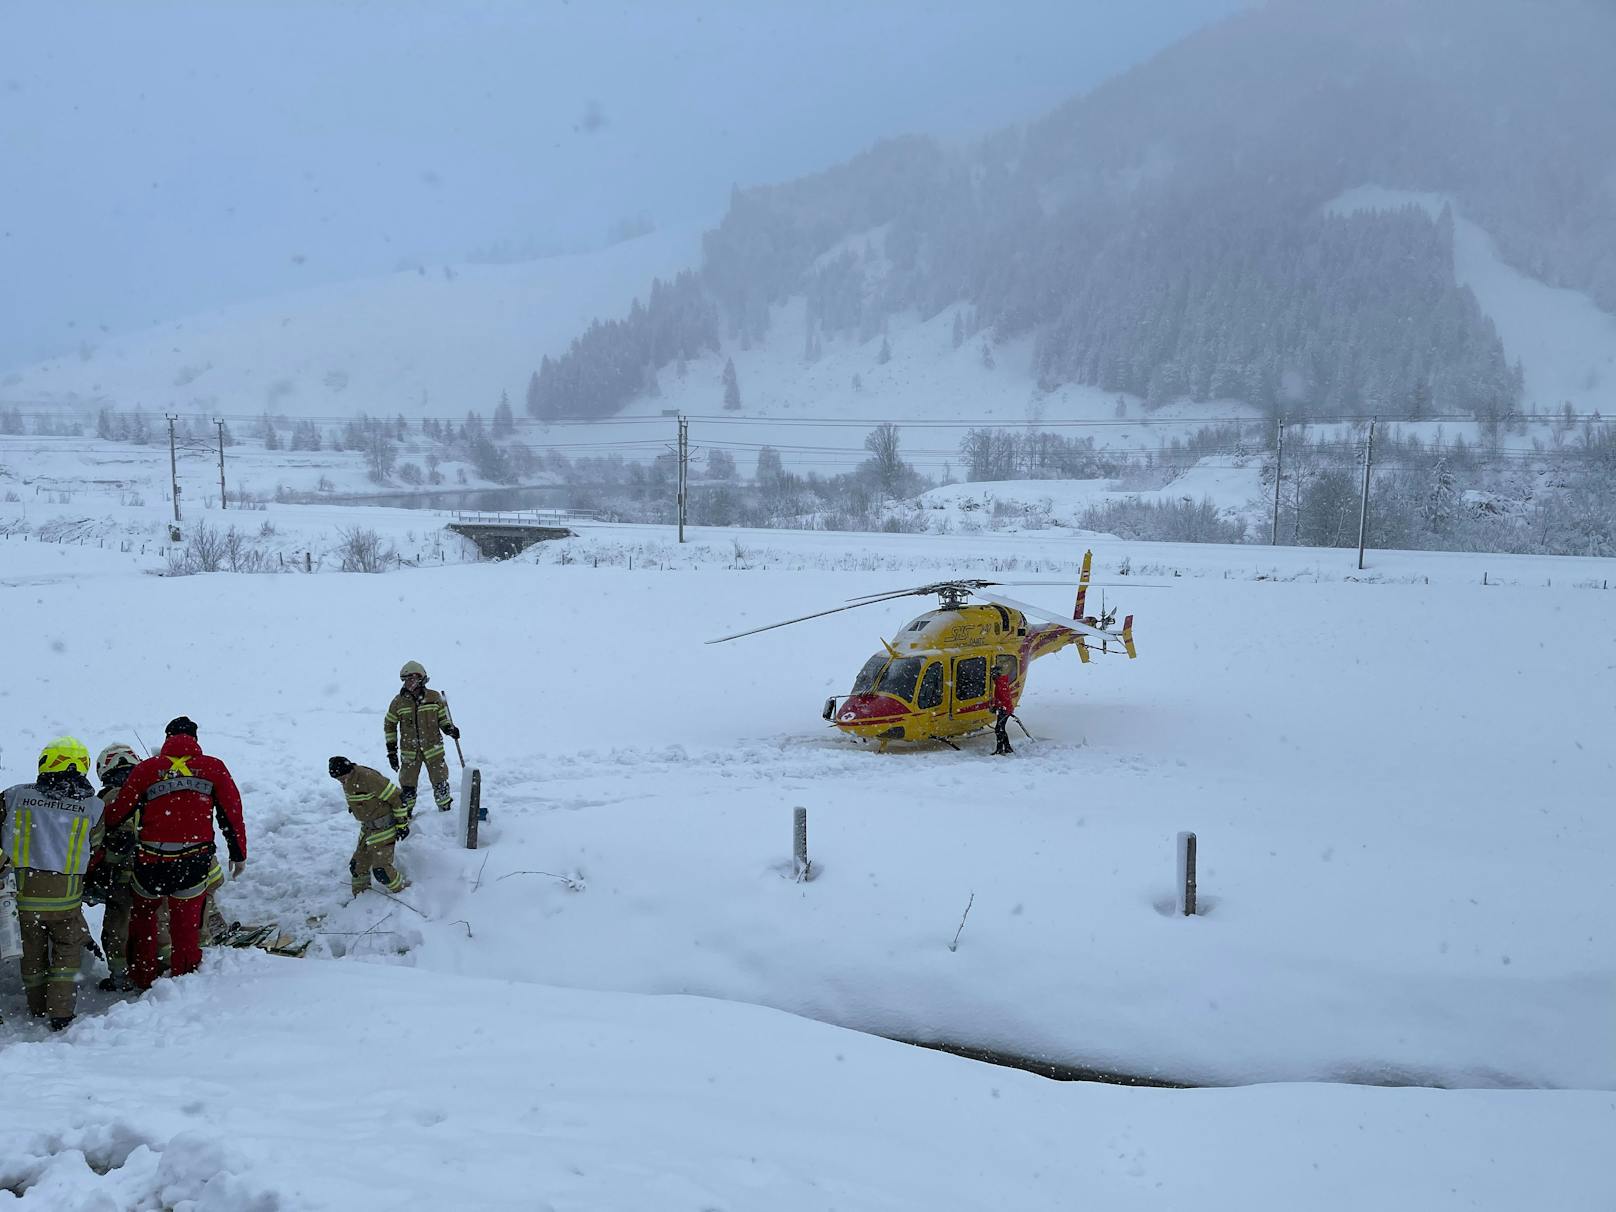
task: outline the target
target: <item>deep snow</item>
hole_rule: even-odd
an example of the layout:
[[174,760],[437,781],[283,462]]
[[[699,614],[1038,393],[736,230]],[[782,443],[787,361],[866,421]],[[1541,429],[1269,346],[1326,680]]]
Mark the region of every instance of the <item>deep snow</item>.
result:
[[[22,1206],[170,1187],[200,1207],[332,1207],[368,1190],[432,1203],[572,1207],[1050,1207],[1088,1195],[1106,1206],[1608,1206],[1616,1192],[1597,1152],[1616,1111],[1608,815],[1612,561],[1376,552],[1362,575],[1348,552],[1093,543],[1108,599],[1136,612],[1141,659],[1055,657],[1034,667],[1021,715],[1038,738],[1009,759],[911,749],[882,756],[827,735],[817,706],[929,599],[887,604],[716,647],[702,639],[954,571],[1063,582],[1013,593],[1060,610],[1085,542],[1063,534],[893,536],[695,531],[682,549],[659,527],[596,527],[518,562],[365,575],[159,578],[98,548],[0,545],[12,674],[0,687],[0,766],[19,780],[42,739],[70,730],[97,748],[187,712],[243,783],[253,858],[223,899],[231,915],[323,931],[307,961],[228,954],[136,1006],[87,995],[88,1018],[59,1040],[22,1021],[15,972],[0,974],[5,1068],[41,1098],[7,1102],[4,1186],[34,1183]],[[421,659],[449,694],[493,811],[480,852],[458,850],[435,815],[401,846],[407,906],[371,893],[344,907],[352,827],[323,765],[334,751],[381,765],[380,717],[403,659]],[[1181,1092],[1060,1086],[782,1016],[778,1010],[899,1037],[967,1042],[1091,1067],[1204,1083],[1356,1081],[1564,1090],[1448,1092],[1295,1084]],[[1172,836],[1185,827],[1201,835],[1204,918],[1172,917]],[[787,880],[792,805],[808,805],[815,880]],[[224,1066],[183,1073],[187,1047]],[[1167,589],[1128,589],[1122,563]],[[947,946],[973,893],[957,953]]]

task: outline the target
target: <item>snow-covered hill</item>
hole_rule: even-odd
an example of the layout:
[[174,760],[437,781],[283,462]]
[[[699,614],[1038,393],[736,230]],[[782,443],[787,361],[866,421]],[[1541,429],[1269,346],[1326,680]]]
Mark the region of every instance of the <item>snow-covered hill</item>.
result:
[[596,253],[508,265],[456,265],[342,283],[243,304],[87,344],[78,353],[0,375],[0,399],[35,407],[55,404],[94,405],[248,416],[269,412],[299,416],[402,415],[461,416],[470,409],[489,415],[505,391],[520,412],[528,379],[544,355],[558,355],[593,318],[619,315],[660,276],[666,278],[694,264],[700,254],[694,232],[666,232],[627,241]]
[[1490,235],[1460,212],[1451,199],[1427,193],[1365,185],[1341,195],[1327,208],[1337,214],[1418,206],[1435,219],[1445,205],[1453,208],[1455,276],[1459,283],[1470,288],[1497,329],[1508,359],[1521,361],[1525,374],[1524,411],[1551,412],[1569,403],[1577,413],[1600,411],[1609,414],[1616,403],[1616,319],[1581,291],[1547,285],[1502,260]]

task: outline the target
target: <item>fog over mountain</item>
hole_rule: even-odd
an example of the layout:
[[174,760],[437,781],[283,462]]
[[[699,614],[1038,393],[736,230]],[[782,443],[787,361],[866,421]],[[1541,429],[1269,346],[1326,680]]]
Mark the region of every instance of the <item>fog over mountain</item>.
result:
[[[1523,400],[1524,376],[1470,289],[1455,280],[1453,210],[1483,227],[1507,263],[1550,286],[1573,288],[1616,311],[1616,80],[1606,62],[1616,39],[1616,9],[1588,0],[1368,0],[1355,4],[1277,0],[1200,32],[1041,118],[960,147],[921,136],[891,139],[831,170],[787,183],[736,190],[722,224],[707,237],[701,278],[622,322],[595,326],[564,359],[542,364],[529,401],[538,416],[607,416],[640,391],[648,370],[722,341],[757,342],[770,333],[773,306],[796,295],[806,298],[805,354],[821,336],[868,339],[899,311],[929,316],[963,304],[970,335],[1035,336],[1035,374],[1045,388],[1072,382],[1163,400],[1240,398],[1281,413],[1417,415],[1454,411],[1496,419],[1523,405],[1556,408],[1559,399]],[[1343,211],[1332,203],[1368,185],[1408,192],[1427,204]]]
[[597,250],[610,233],[708,226],[721,215],[730,185],[784,179],[837,162],[884,135],[913,130],[956,139],[1023,118],[1136,62],[1185,32],[1236,8],[1241,0],[1161,0],[1127,11],[1103,0],[1017,0],[1013,3],[857,2],[567,0],[246,0],[126,4],[101,0],[15,0],[0,7],[0,143],[6,168],[0,218],[0,370],[96,344],[115,334],[257,297],[420,265]]

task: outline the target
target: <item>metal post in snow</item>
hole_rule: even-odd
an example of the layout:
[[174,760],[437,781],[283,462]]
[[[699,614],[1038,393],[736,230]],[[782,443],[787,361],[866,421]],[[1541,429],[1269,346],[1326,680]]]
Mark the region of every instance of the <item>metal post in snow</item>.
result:
[[810,868],[810,861],[808,857],[807,832],[807,808],[798,805],[794,808],[793,847],[793,868],[794,878],[799,881],[807,879]]
[[1177,861],[1177,888],[1178,910],[1181,915],[1188,916],[1197,914],[1196,900],[1197,896],[1196,877],[1197,841],[1195,833],[1181,830],[1177,835],[1176,847]]
[[1367,512],[1371,473],[1373,442],[1376,419],[1372,418],[1369,424],[1365,451],[1360,519],[1359,536],[1358,570],[1364,569],[1364,558]]
[[1279,421],[1277,425],[1276,440],[1276,455],[1275,478],[1272,518],[1271,545],[1277,545],[1277,540],[1280,498],[1280,487],[1282,475],[1283,421]]

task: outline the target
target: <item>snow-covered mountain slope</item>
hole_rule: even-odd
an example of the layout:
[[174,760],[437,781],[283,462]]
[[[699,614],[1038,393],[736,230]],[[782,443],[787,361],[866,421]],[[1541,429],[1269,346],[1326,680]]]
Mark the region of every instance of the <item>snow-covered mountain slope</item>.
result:
[[337,284],[247,303],[88,343],[77,354],[0,375],[0,399],[34,405],[68,403],[247,416],[270,412],[301,416],[393,415],[459,417],[472,408],[489,415],[504,391],[520,413],[528,380],[543,355],[558,355],[593,318],[621,315],[658,275],[665,279],[695,264],[700,254],[693,232],[652,233],[596,253],[508,265],[457,265]]
[[1503,261],[1489,233],[1463,215],[1451,199],[1428,193],[1365,185],[1341,195],[1326,208],[1337,214],[1418,206],[1435,218],[1445,205],[1453,207],[1455,279],[1470,288],[1499,333],[1507,358],[1521,361],[1526,379],[1522,410],[1552,412],[1569,402],[1576,412],[1610,412],[1616,396],[1616,318],[1580,291],[1549,286]]
[[[778,448],[787,470],[832,473],[850,470],[870,456],[863,444],[867,434],[886,420],[900,425],[903,460],[934,479],[963,476],[962,440],[970,429],[1048,423],[1066,436],[1092,438],[1097,446],[1133,452],[1150,451],[1215,419],[1250,419],[1256,439],[1259,411],[1238,401],[1170,404],[1147,413],[1138,398],[1073,383],[1043,391],[1033,376],[1031,337],[995,344],[987,333],[953,346],[954,307],[926,320],[910,312],[892,318],[886,335],[860,342],[850,337],[822,337],[820,354],[811,362],[803,357],[804,301],[799,297],[774,309],[775,319],[765,339],[745,345],[730,341],[722,351],[661,372],[657,394],[638,397],[621,415],[651,419],[671,409],[692,415],[691,438],[698,464],[704,450],[728,449],[743,472],[750,472],[759,445]],[[724,410],[723,367],[733,359],[742,403],[739,409]],[[1082,428],[1059,428],[1059,422],[1100,423]],[[890,357],[881,361],[883,343]]]

